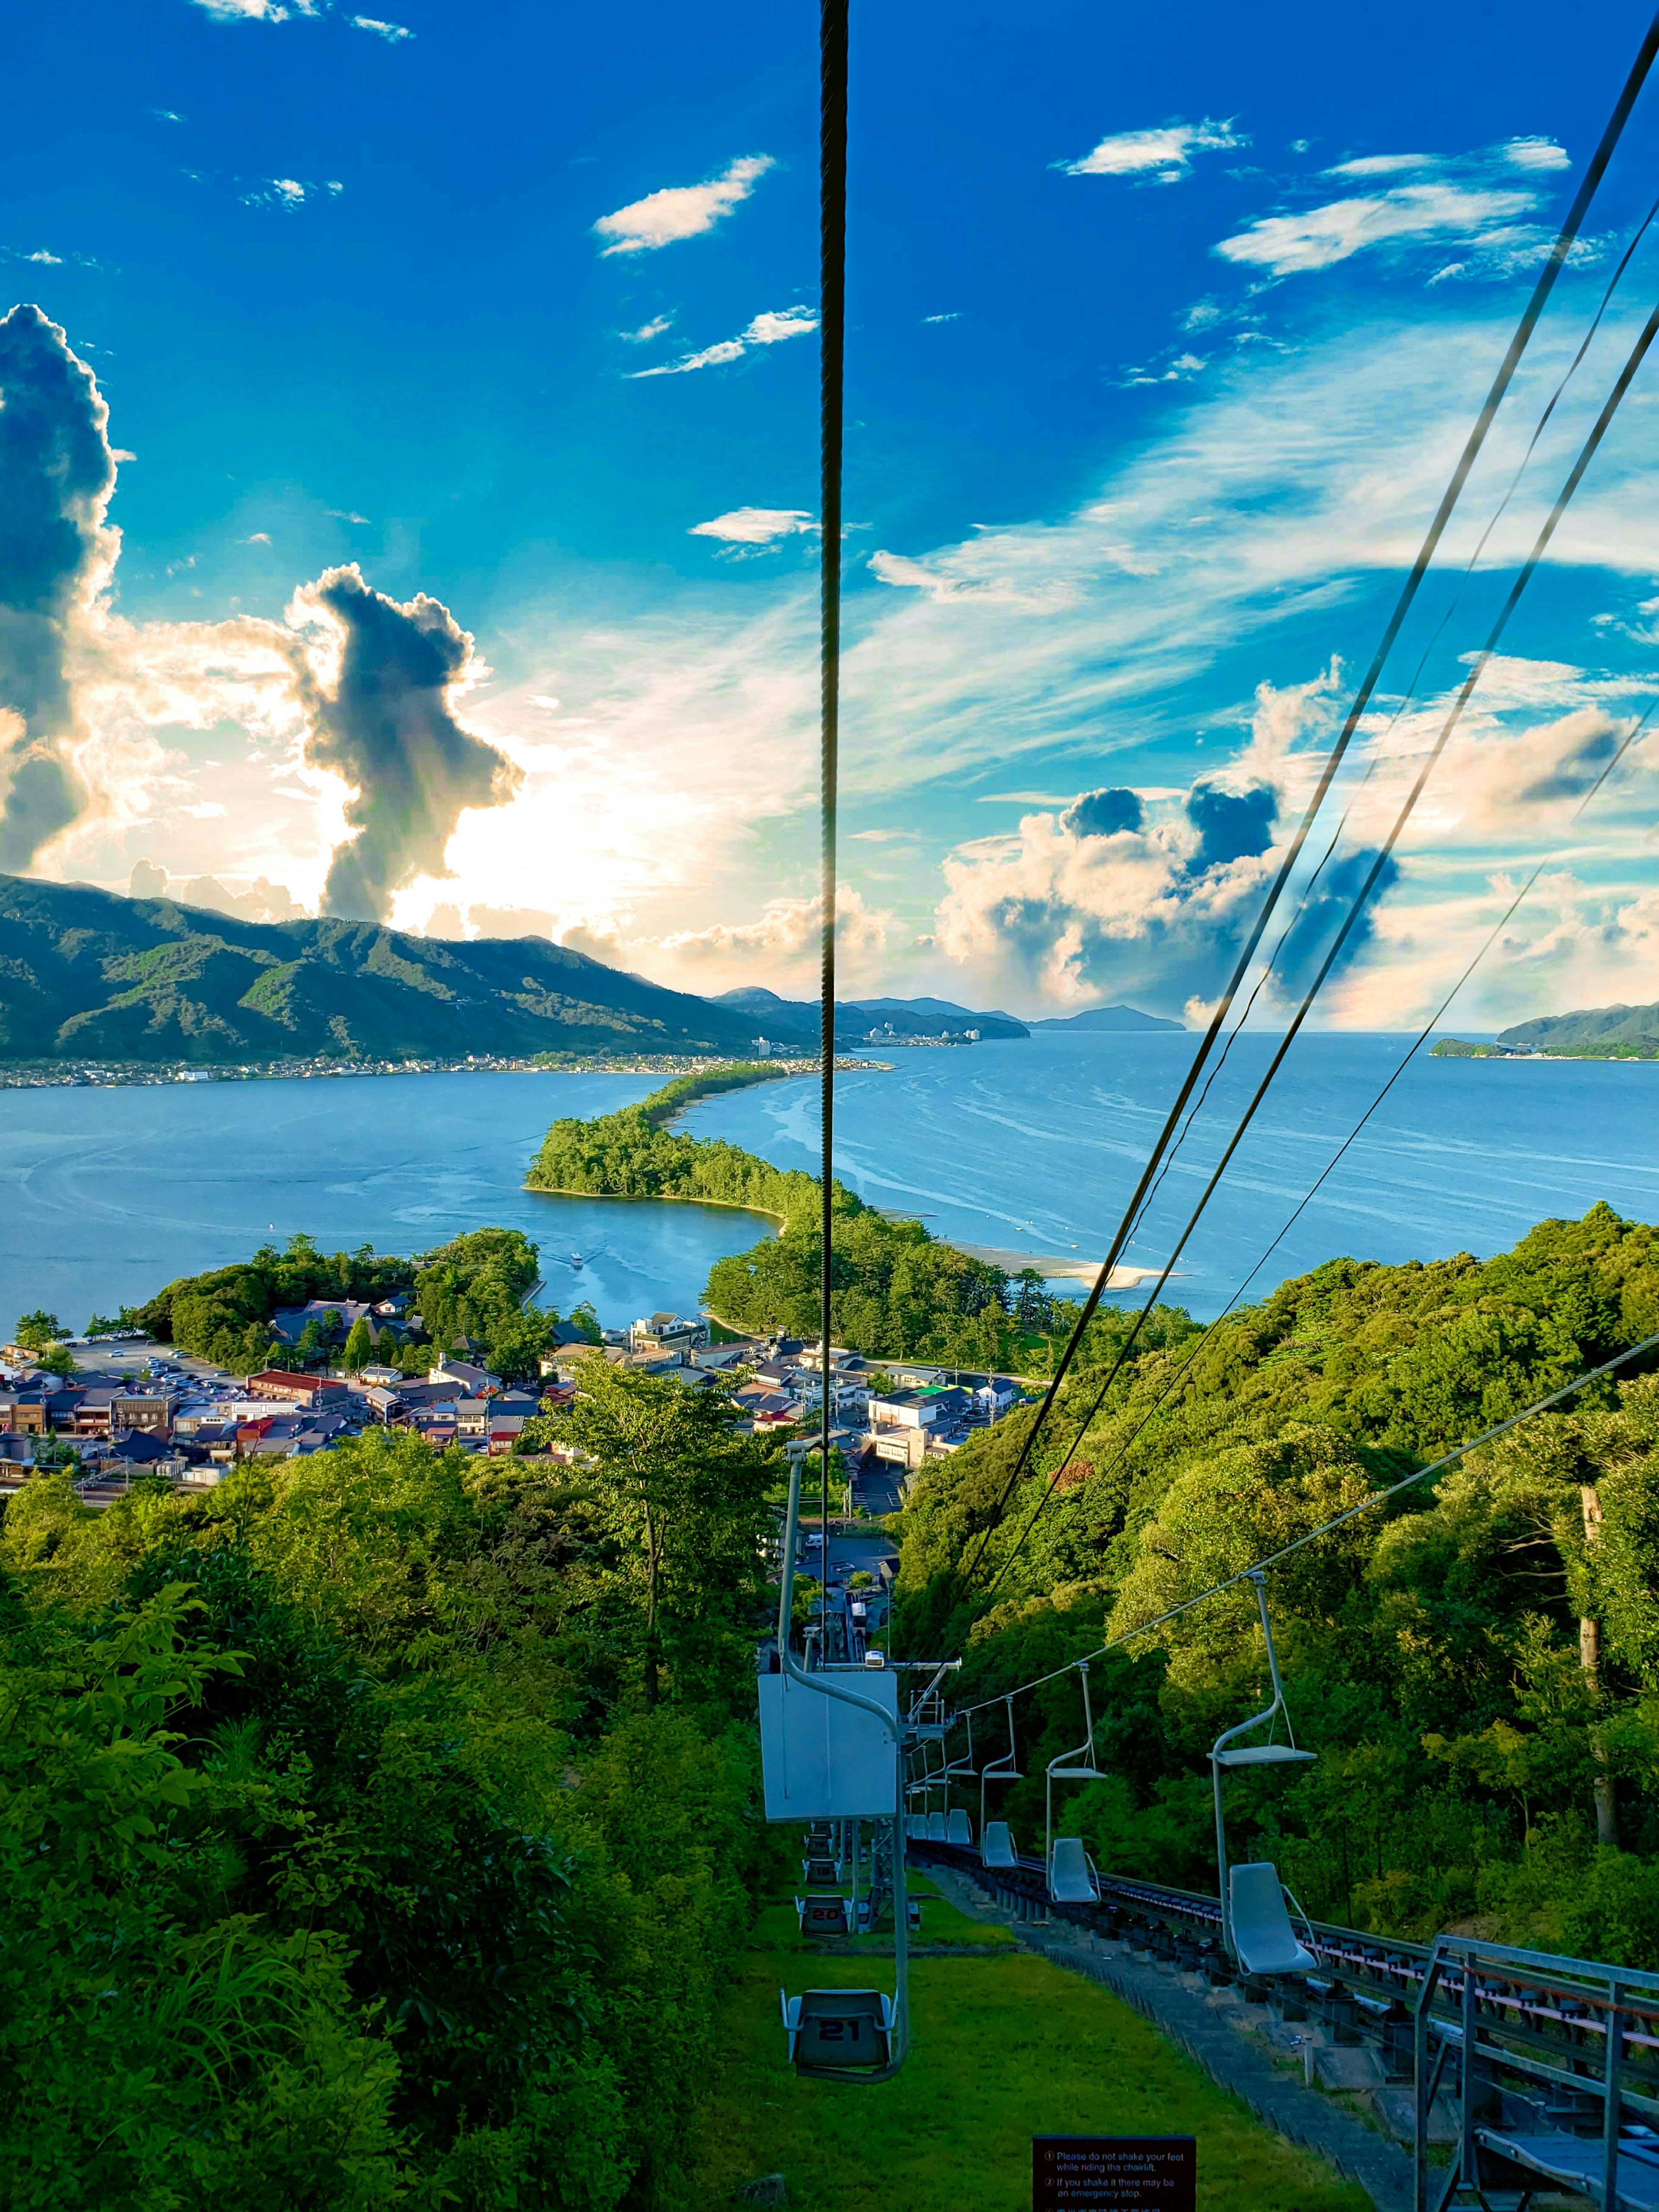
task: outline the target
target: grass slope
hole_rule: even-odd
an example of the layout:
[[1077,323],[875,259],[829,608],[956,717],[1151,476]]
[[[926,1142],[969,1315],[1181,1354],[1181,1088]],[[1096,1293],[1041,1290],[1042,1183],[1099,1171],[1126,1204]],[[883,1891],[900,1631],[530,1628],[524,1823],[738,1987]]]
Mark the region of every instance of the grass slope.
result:
[[[778,1989],[890,1985],[891,1964],[807,1953],[794,1935],[793,1912],[787,1905],[764,1913],[730,2000],[719,2075],[701,2116],[701,2154],[688,2201],[700,2212],[730,2204],[732,2190],[763,2174],[781,2171],[798,2212],[1029,2212],[1033,2133],[1194,2134],[1200,2142],[1198,2203],[1203,2212],[1366,2212],[1366,2195],[1261,2125],[1134,2013],[1097,1987],[1012,1945],[1006,1957],[920,1958],[910,1972],[915,2041],[907,2065],[891,2084],[866,2088],[796,2079],[785,2063]],[[922,1942],[943,1932],[949,1907],[926,1903]],[[963,1921],[978,1942],[992,1931]]]
[[374,924],[333,918],[258,925],[161,900],[135,900],[94,889],[0,876],[0,1059],[249,1063],[289,1057],[383,1058],[617,1052],[730,1054],[750,1047],[753,1024],[747,1016],[659,987],[540,939],[447,942],[398,933]]

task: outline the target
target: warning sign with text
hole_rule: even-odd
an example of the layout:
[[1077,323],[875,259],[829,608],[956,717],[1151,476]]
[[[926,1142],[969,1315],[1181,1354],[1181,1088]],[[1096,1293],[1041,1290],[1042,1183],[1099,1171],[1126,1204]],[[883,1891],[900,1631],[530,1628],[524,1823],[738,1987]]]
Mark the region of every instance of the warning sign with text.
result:
[[1033,2137],[1033,2212],[1195,2212],[1196,2139],[1184,2136],[1122,2137],[1052,2136]]

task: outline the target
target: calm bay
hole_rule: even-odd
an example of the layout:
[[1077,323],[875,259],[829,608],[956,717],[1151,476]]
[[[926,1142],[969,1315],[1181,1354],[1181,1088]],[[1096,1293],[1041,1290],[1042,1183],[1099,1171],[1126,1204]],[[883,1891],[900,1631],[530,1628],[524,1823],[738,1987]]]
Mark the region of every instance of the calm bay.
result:
[[[585,1296],[610,1326],[661,1306],[695,1306],[714,1259],[751,1244],[769,1226],[757,1216],[696,1205],[558,1198],[524,1190],[521,1179],[550,1120],[594,1115],[647,1094],[659,1078],[544,1073],[431,1075],[0,1091],[0,1327],[40,1304],[76,1328],[181,1273],[226,1263],[303,1229],[324,1249],[418,1249],[488,1222],[521,1228],[541,1245],[546,1301],[563,1310]],[[1275,1250],[1272,1240],[1407,1051],[1405,1036],[1327,1033],[1300,1039],[1187,1249],[1169,1295],[1201,1317],[1219,1312],[1252,1270],[1255,1294],[1339,1253],[1391,1262],[1504,1249],[1546,1215],[1580,1215],[1599,1199],[1645,1220],[1659,1210],[1659,1066],[1416,1059]],[[1185,1068],[1194,1037],[1036,1033],[1028,1042],[891,1052],[892,1069],[848,1073],[837,1082],[837,1173],[872,1205],[919,1214],[935,1235],[1048,1259],[1098,1259]],[[1163,1261],[1274,1045],[1254,1034],[1237,1041],[1125,1257],[1142,1266]],[[738,1143],[785,1167],[812,1167],[818,1138],[815,1079],[788,1079],[693,1107],[681,1126]]]

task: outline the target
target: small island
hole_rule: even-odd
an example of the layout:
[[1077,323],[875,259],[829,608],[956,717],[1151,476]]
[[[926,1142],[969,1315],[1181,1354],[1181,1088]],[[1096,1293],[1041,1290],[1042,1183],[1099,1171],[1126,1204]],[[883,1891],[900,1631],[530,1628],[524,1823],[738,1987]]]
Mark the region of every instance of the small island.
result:
[[1581,1059],[1634,1060],[1659,1060],[1659,1004],[1633,1006],[1620,1005],[1535,1018],[1504,1030],[1491,1042],[1474,1042],[1450,1036],[1437,1039],[1430,1056],[1507,1059]]

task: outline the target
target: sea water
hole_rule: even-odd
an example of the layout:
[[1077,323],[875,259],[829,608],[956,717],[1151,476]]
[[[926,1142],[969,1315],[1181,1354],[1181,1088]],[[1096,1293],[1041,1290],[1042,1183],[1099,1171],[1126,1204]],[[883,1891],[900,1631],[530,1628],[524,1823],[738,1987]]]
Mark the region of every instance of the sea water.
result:
[[[525,1191],[522,1178],[551,1119],[600,1114],[656,1088],[653,1076],[480,1073],[0,1091],[0,1332],[24,1309],[44,1305],[75,1329],[181,1274],[228,1263],[303,1230],[324,1249],[420,1249],[486,1223],[520,1228],[541,1247],[545,1301],[563,1311],[585,1296],[607,1325],[698,1302],[710,1264],[768,1231],[757,1216],[705,1206],[561,1198]],[[1659,1208],[1659,1065],[1602,1063],[1406,1059],[1407,1038],[1331,1033],[1299,1039],[1180,1259],[1168,1294],[1201,1317],[1213,1316],[1247,1281],[1255,1296],[1339,1253],[1389,1262],[1505,1249],[1540,1218],[1580,1215],[1599,1200],[1650,1221]],[[1027,1042],[890,1051],[890,1066],[838,1078],[836,1172],[872,1205],[919,1215],[934,1234],[1048,1260],[1100,1259],[1191,1056],[1194,1036],[1035,1033]],[[1124,1256],[1140,1267],[1165,1261],[1278,1041],[1249,1035],[1235,1046]],[[732,1139],[787,1168],[817,1164],[817,1079],[786,1079],[693,1107],[682,1126]],[[1285,1224],[1391,1075],[1395,1086],[1291,1227]]]

